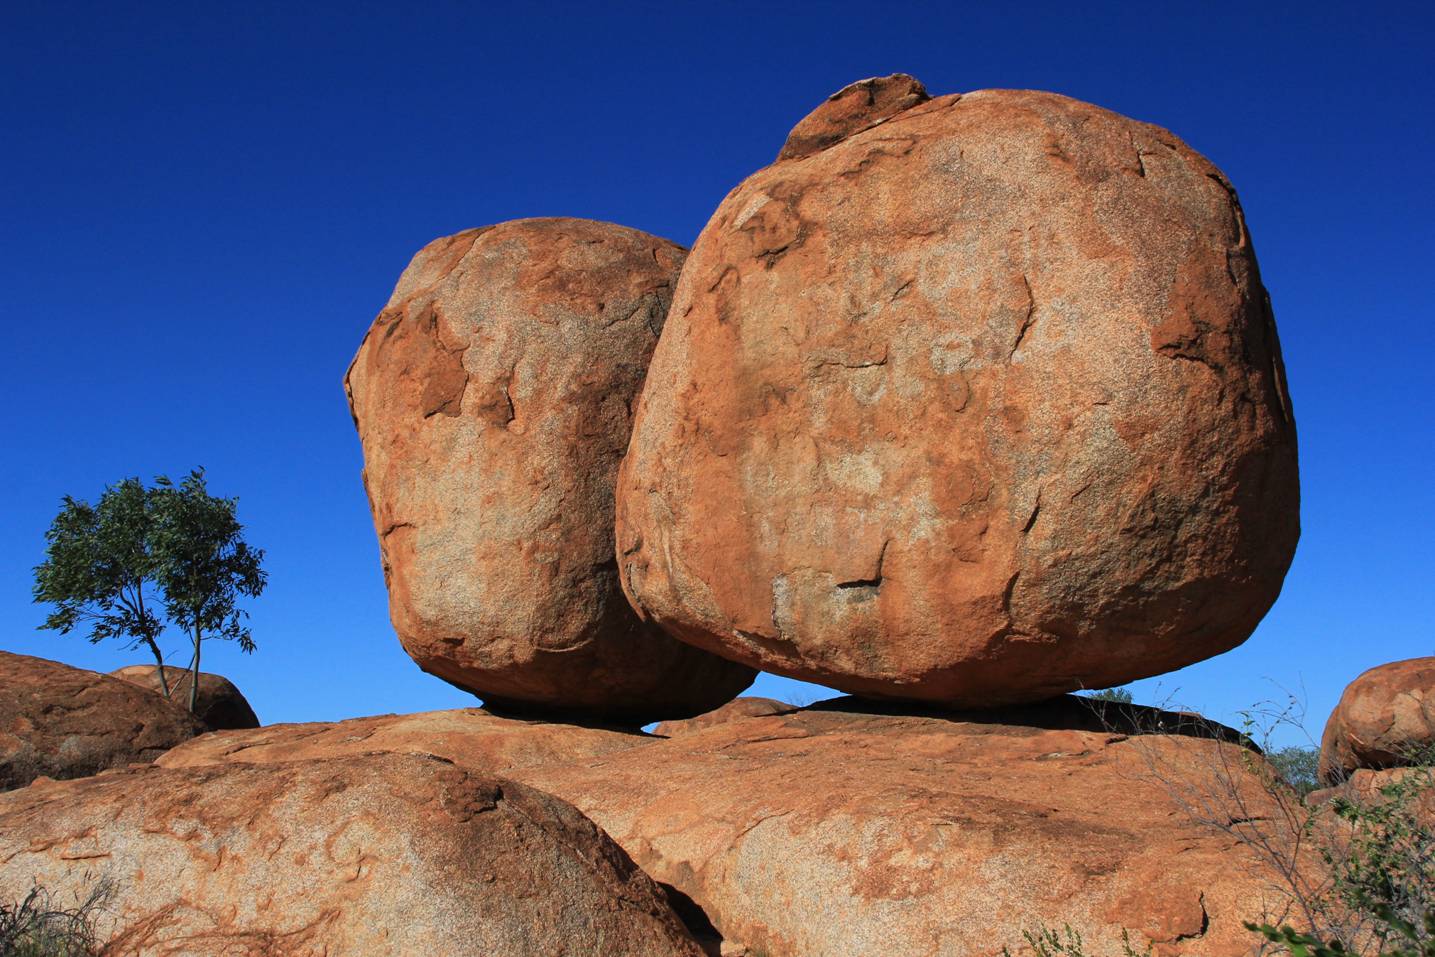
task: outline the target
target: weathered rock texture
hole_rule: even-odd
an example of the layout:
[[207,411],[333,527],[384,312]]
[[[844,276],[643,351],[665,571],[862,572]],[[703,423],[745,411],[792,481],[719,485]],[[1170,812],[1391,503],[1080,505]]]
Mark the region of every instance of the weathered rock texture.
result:
[[[1256,776],[1247,776],[1234,744],[1178,735],[1105,732],[1082,706],[1064,700],[1044,709],[1014,712],[983,723],[956,716],[901,716],[815,710],[736,721],[587,762],[521,770],[522,779],[573,802],[618,841],[651,876],[692,897],[726,939],[772,957],[974,957],[1024,949],[1021,930],[1069,924],[1084,936],[1089,953],[1119,953],[1121,928],[1129,928],[1138,952],[1147,938],[1164,954],[1239,956],[1254,946],[1241,921],[1284,913],[1271,878],[1240,845],[1189,818],[1182,806],[1193,794],[1242,793],[1249,813],[1274,813]],[[1142,725],[1176,727],[1185,717],[1148,711]],[[1120,709],[1112,705],[1107,719],[1121,724]]]
[[422,668],[507,710],[573,712],[638,723],[701,713],[727,701],[750,683],[754,673],[674,640],[635,616],[620,593],[613,544],[613,480],[630,434],[630,410],[667,311],[684,250],[670,242],[615,225],[572,219],[531,219],[468,231],[433,242],[417,254],[367,335],[347,375],[346,389],[365,452],[365,477],[380,542],[393,622],[404,648]]
[[163,752],[205,731],[204,725],[186,711],[128,682],[40,658],[0,652],[0,791],[21,787],[42,776],[63,780],[91,775],[105,769],[151,761]]
[[747,718],[789,713],[798,710],[797,706],[765,697],[746,696],[737,698],[717,709],[690,719],[662,722],[653,729],[654,734],[667,737],[702,730],[720,723]]
[[[223,676],[200,672],[194,714],[211,730],[258,728],[260,721],[247,700],[235,685]],[[157,693],[162,693],[162,687],[154,665],[133,665],[113,671],[110,675]],[[170,694],[170,701],[184,708],[188,707],[191,679],[190,671],[184,668],[165,666],[165,675]]]
[[1318,775],[1327,786],[1337,784],[1358,769],[1388,769],[1420,763],[1435,764],[1435,656],[1391,662],[1365,671],[1347,687],[1324,729]]
[[748,178],[725,199],[689,254],[637,410],[631,444],[618,483],[618,544],[624,589],[642,614],[688,642],[755,667],[860,693],[985,707],[1152,676],[1225,651],[1245,640],[1277,596],[1298,536],[1296,439],[1273,318],[1238,200],[1222,173],[1167,131],[1050,93],[983,91],[919,102],[866,128],[846,112],[829,126],[852,134],[814,153],[806,119],[780,161]]
[[557,954],[700,955],[656,885],[593,824],[564,802],[513,782],[457,768],[437,759],[402,754],[314,761],[175,770],[155,768],[120,771],[83,781],[44,784],[0,797],[0,894],[16,900],[36,881],[63,899],[97,878],[113,881],[114,897],[101,917],[108,955],[316,957],[337,954],[377,957],[399,954],[546,957]]
[[188,767],[230,762],[267,763],[383,752],[433,755],[462,766],[492,773],[507,773],[519,768],[557,764],[598,757],[657,740],[645,734],[511,719],[489,714],[479,708],[400,715],[385,715],[339,721],[272,725],[264,728],[207,734],[172,750],[155,762],[162,767]]

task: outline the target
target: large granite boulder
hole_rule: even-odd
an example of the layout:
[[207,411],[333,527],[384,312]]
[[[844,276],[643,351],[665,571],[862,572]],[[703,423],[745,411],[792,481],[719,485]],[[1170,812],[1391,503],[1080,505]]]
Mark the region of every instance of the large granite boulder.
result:
[[[222,675],[200,672],[194,714],[211,730],[259,728],[259,719],[245,697],[233,683]],[[110,672],[112,676],[160,694],[164,691],[155,665],[132,665]],[[188,708],[192,675],[188,668],[165,666],[165,681],[168,687],[170,701],[184,708]]]
[[1435,657],[1423,657],[1384,664],[1365,671],[1347,686],[1327,723],[1322,738],[1318,775],[1328,787],[1338,784],[1358,769],[1380,770],[1407,766],[1435,764]]
[[694,645],[755,667],[864,694],[987,707],[1159,674],[1231,649],[1246,639],[1276,598],[1299,535],[1296,437],[1272,312],[1235,190],[1218,169],[1167,131],[1052,93],[993,90],[928,99],[916,82],[903,76],[867,81],[837,95],[800,125],[779,161],[744,180],[724,200],[690,251],[641,398],[617,490],[618,553],[623,586],[642,616]]
[[270,725],[259,729],[226,731],[204,735],[164,754],[155,764],[172,769],[233,762],[254,763],[315,759],[383,752],[431,755],[483,772],[507,774],[519,768],[568,763],[622,751],[658,740],[642,733],[504,718],[475,708],[400,715],[385,715],[337,721]]
[[83,781],[41,784],[0,797],[0,899],[19,899],[36,883],[63,901],[104,880],[114,889],[96,927],[113,957],[211,957],[221,954],[285,957],[425,955],[429,957],[548,957],[552,955],[624,954],[639,957],[700,957],[700,951],[671,909],[663,892],[589,820],[561,800],[507,780],[459,768],[435,757],[372,755],[316,761],[178,769],[144,768],[113,772]]
[[636,724],[704,712],[729,700],[752,681],[753,671],[683,644],[637,618],[621,594],[613,553],[613,481],[630,434],[631,408],[664,321],[684,252],[672,243],[621,226],[575,219],[529,219],[468,231],[430,243],[416,255],[366,337],[345,378],[350,405],[365,451],[365,477],[382,554],[393,623],[406,650],[424,670],[479,695],[487,706],[514,712],[562,713]]
[[134,763],[149,762],[171,748],[207,730],[201,722],[185,710],[126,681],[41,658],[0,652],[0,791],[23,787],[38,777],[64,779],[81,777]]
[[1128,929],[1138,954],[1151,941],[1159,953],[1204,957],[1247,955],[1258,942],[1242,921],[1282,919],[1288,903],[1256,852],[1192,817],[1192,810],[1277,816],[1254,755],[1243,754],[1232,733],[1185,715],[1063,700],[997,714],[881,714],[817,706],[793,713],[728,722],[602,758],[516,771],[519,778],[575,803],[627,850],[648,873],[697,903],[729,944],[773,957],[932,957],[974,957],[1024,949],[1022,931],[1069,925],[1083,936],[1088,953],[1121,953],[1121,932]]

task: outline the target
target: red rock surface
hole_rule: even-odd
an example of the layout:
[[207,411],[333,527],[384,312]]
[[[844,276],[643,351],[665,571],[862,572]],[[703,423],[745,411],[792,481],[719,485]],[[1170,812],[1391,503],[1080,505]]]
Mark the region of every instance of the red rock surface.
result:
[[[1283,913],[1269,874],[1235,842],[1187,817],[1187,791],[1218,793],[1206,780],[1226,769],[1250,813],[1265,812],[1260,781],[1246,773],[1236,745],[1192,737],[1095,730],[1102,722],[1084,706],[1061,701],[976,722],[957,715],[883,715],[814,710],[736,721],[571,766],[555,765],[518,772],[522,779],[573,802],[618,841],[650,875],[692,898],[727,940],[771,957],[932,957],[975,957],[1023,950],[1022,930],[1070,925],[1083,935],[1088,953],[1120,953],[1120,932],[1128,927],[1138,952],[1151,939],[1161,954],[1236,955],[1249,953],[1256,942],[1241,921]],[[1187,719],[1146,710],[1145,725],[1176,727]]]
[[401,715],[384,715],[339,721],[272,725],[257,729],[221,732],[204,735],[166,753],[156,763],[162,767],[189,767],[232,762],[263,763],[324,758],[382,752],[433,755],[460,765],[491,773],[508,773],[518,768],[568,763],[580,759],[596,758],[657,740],[640,733],[503,718],[477,708]]
[[0,652],[0,791],[23,787],[38,777],[64,779],[88,776],[107,769],[151,761],[171,748],[205,731],[204,725],[186,711],[127,682],[41,658]]
[[1327,786],[1337,784],[1357,769],[1386,769],[1420,763],[1435,764],[1435,657],[1423,657],[1384,664],[1363,672],[1344,691],[1323,732],[1318,775]]
[[639,957],[699,957],[700,952],[656,885],[592,823],[563,801],[503,779],[467,771],[433,757],[376,755],[328,760],[186,769],[148,768],[115,772],[83,781],[42,784],[0,797],[0,899],[19,899],[36,881],[64,900],[102,874],[114,882],[114,896],[100,916],[109,957],[212,957],[223,955],[386,957],[402,953],[438,957],[538,957],[609,954]]
[[732,698],[752,681],[752,671],[684,645],[637,619],[621,594],[613,555],[613,479],[630,433],[632,404],[665,317],[684,252],[672,243],[621,226],[574,219],[529,219],[468,231],[433,242],[417,254],[364,340],[345,381],[364,451],[366,483],[379,536],[394,625],[406,650],[422,668],[509,711],[563,712],[635,723],[702,713]]
[[730,721],[787,713],[799,710],[797,706],[770,698],[751,696],[739,697],[717,709],[690,719],[660,723],[652,730],[655,735],[669,737],[701,730]]
[[896,74],[885,77],[868,79],[851,84],[836,93],[806,117],[791,131],[777,159],[782,160],[799,158],[821,151],[854,134],[868,129],[903,111],[931,99],[923,85],[909,74]]
[[[194,714],[211,730],[254,728],[259,727],[259,720],[247,700],[235,685],[222,675],[200,672]],[[162,687],[154,665],[133,665],[113,671],[110,675],[157,693],[162,693]],[[188,708],[191,675],[188,669],[165,665],[165,673],[170,693],[169,700],[183,708]]]
[[[617,490],[618,545],[624,589],[643,616],[697,646],[768,671],[865,694],[987,707],[1159,674],[1228,650],[1245,640],[1277,596],[1298,536],[1296,439],[1273,317],[1236,193],[1219,170],[1167,131],[1053,93],[983,91],[920,102],[819,151],[778,162],[746,179],[723,202],[690,251],[643,390]],[[863,126],[844,113],[839,133]]]

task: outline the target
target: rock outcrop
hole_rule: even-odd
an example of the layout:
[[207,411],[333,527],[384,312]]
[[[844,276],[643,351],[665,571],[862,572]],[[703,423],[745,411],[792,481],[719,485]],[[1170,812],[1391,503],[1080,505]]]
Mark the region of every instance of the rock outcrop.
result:
[[[260,722],[248,701],[234,684],[222,675],[200,672],[194,714],[211,730],[247,729],[259,727]],[[155,665],[132,665],[110,672],[112,676],[157,693],[164,693]],[[190,671],[184,668],[165,666],[165,677],[170,693],[169,700],[184,708],[188,707],[191,679]]]
[[658,740],[639,733],[503,718],[477,708],[401,715],[384,715],[339,721],[271,725],[263,728],[206,734],[168,752],[155,762],[161,767],[176,768],[236,762],[265,764],[280,761],[309,760],[374,753],[403,753],[435,756],[461,766],[489,773],[507,774],[519,768],[560,764],[607,755]]
[[655,735],[667,737],[705,729],[714,725],[740,719],[789,713],[799,710],[797,706],[769,698],[753,696],[739,697],[717,709],[690,719],[662,722],[652,730]]
[[643,390],[617,489],[617,540],[623,587],[643,616],[691,644],[758,668],[863,694],[985,707],[1156,675],[1228,650],[1245,640],[1276,598],[1298,537],[1296,440],[1274,321],[1236,193],[1218,169],[1167,131],[1052,93],[995,90],[924,100],[919,83],[898,77],[858,84],[802,122],[779,161],[747,179],[726,197],[690,251]]
[[204,725],[186,711],[125,681],[40,658],[0,652],[0,791],[22,787],[39,777],[66,779],[93,775],[100,771],[153,760],[167,750],[206,731]]
[[165,957],[261,954],[283,957],[426,955],[433,957],[543,957],[556,954],[619,954],[652,957],[700,957],[700,952],[656,885],[593,824],[564,802],[510,781],[468,771],[431,757],[374,755],[318,761],[182,769],[134,768],[81,781],[42,784],[0,797],[0,894],[13,900],[37,883],[63,898],[105,879],[115,891],[100,916],[107,955]]
[[1346,687],[1323,732],[1318,775],[1327,786],[1337,785],[1357,769],[1380,770],[1418,764],[1435,764],[1435,657],[1423,657],[1384,664],[1365,671]]
[[735,721],[579,764],[526,769],[521,779],[573,802],[618,841],[649,874],[694,900],[726,939],[773,957],[931,957],[973,957],[1023,949],[1021,930],[1070,925],[1081,933],[1090,953],[1120,953],[1120,931],[1129,929],[1138,952],[1149,939],[1161,954],[1242,956],[1254,945],[1241,921],[1277,917],[1284,913],[1271,876],[1244,847],[1187,815],[1191,796],[1240,793],[1249,814],[1273,811],[1260,781],[1230,742],[1175,733],[1137,733],[1141,727],[1208,732],[1212,725],[1151,709],[1107,706],[1104,717],[1083,703],[1061,699],[1052,704],[987,716],[878,714],[811,708],[791,714]]
[[365,450],[365,478],[382,553],[393,624],[406,651],[425,670],[482,697],[486,706],[512,712],[573,714],[635,724],[702,713],[732,698],[752,681],[753,671],[674,640],[635,616],[620,593],[613,543],[613,481],[630,434],[631,408],[664,321],[684,251],[670,242],[619,226],[576,219],[529,219],[471,230],[433,242],[416,255],[366,337],[345,379],[350,405]]

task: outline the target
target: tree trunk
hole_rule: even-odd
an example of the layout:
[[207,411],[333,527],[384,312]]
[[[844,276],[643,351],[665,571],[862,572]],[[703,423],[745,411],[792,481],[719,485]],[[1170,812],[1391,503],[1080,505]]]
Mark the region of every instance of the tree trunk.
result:
[[145,639],[156,660],[156,671],[163,696],[168,699],[171,693],[169,688],[162,654],[156,642],[151,639]]
[[201,630],[196,621],[193,634],[194,652],[192,661],[191,682],[188,707],[191,713],[195,711],[197,700],[197,692],[199,680],[200,668]]

